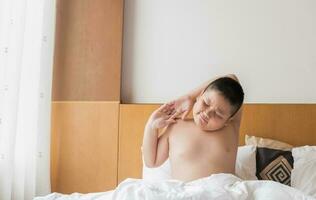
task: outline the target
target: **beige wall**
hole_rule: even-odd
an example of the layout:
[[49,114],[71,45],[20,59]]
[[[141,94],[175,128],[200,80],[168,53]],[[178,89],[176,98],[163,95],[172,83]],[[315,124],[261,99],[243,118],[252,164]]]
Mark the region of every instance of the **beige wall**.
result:
[[183,94],[215,76],[236,73],[245,90],[245,103],[316,103],[316,86],[315,82],[316,66],[316,25],[316,1],[312,0],[244,0],[240,1],[232,0],[204,0],[200,1],[192,0],[133,0],[125,2],[124,13],[124,40],[122,74],[122,87],[121,98],[124,103],[163,103]]

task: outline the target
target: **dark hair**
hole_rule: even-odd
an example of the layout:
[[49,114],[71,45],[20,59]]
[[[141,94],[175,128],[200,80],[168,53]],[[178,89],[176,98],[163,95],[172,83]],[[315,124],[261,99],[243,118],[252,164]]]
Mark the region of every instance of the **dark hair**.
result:
[[204,89],[203,93],[206,91],[213,90],[213,89],[221,93],[225,99],[227,99],[229,102],[233,107],[232,115],[230,117],[234,116],[242,105],[243,103],[244,97],[244,93],[242,88],[239,82],[229,77],[222,77],[213,81]]

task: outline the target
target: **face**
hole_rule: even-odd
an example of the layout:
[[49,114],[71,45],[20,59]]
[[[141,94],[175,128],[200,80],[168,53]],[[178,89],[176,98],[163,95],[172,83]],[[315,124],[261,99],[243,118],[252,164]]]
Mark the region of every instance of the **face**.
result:
[[232,107],[230,104],[218,91],[214,90],[209,90],[211,91],[206,91],[201,95],[198,97],[196,103],[194,104],[193,111],[193,115],[195,123],[203,130],[206,131],[211,131],[219,129],[223,127],[229,122],[232,109]]

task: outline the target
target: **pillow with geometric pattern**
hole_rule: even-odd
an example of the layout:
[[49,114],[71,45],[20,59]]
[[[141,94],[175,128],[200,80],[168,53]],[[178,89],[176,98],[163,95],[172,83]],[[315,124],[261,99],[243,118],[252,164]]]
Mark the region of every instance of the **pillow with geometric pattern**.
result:
[[262,147],[257,147],[256,156],[256,176],[257,176],[259,180],[270,180],[278,182],[290,186],[291,180],[291,172],[293,168],[293,164],[294,162],[293,158],[292,153],[291,151],[287,151]]

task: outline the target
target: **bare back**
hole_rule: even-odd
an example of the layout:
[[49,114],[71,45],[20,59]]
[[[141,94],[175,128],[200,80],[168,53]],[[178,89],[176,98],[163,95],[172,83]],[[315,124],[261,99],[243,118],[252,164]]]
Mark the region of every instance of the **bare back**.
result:
[[236,120],[232,122],[227,126],[220,130],[212,132],[206,132],[202,130],[196,125],[192,119],[180,120],[169,128],[168,132],[169,150],[169,159],[171,164],[172,178],[186,182],[188,182],[200,178],[208,176],[215,173],[235,173],[235,164],[238,144],[238,140],[240,120]]

